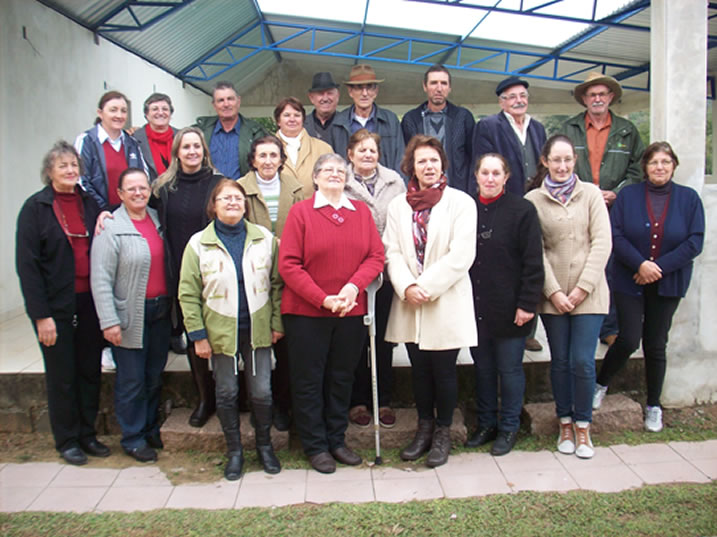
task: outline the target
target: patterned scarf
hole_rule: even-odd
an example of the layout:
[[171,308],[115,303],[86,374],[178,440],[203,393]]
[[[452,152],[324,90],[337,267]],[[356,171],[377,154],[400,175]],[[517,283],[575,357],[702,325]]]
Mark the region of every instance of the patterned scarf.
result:
[[423,268],[427,235],[427,229],[430,217],[430,213],[433,206],[439,202],[447,185],[447,178],[443,174],[437,182],[427,189],[421,190],[415,176],[409,181],[406,196],[406,200],[413,210],[412,223],[412,228],[414,243],[416,250],[419,275],[423,272]]
[[164,132],[155,132],[148,123],[146,126],[146,133],[152,155],[158,175],[164,173],[169,165],[170,160],[171,148],[173,141],[174,133],[170,127]]
[[568,201],[574,189],[577,182],[577,176],[574,172],[567,181],[561,183],[552,180],[549,174],[544,177],[544,182],[549,193],[557,200],[564,204]]

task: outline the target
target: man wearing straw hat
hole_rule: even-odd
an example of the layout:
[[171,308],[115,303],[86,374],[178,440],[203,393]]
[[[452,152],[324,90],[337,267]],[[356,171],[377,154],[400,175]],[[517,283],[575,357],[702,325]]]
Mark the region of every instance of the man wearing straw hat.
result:
[[[609,109],[612,102],[621,98],[622,90],[617,80],[609,76],[596,72],[591,72],[584,82],[576,86],[574,93],[575,100],[587,110],[567,120],[562,127],[562,132],[573,141],[577,155],[575,171],[582,181],[591,182],[601,189],[605,203],[609,208],[615,200],[620,189],[629,184],[641,182],[643,176],[640,164],[640,160],[644,151],[644,145],[634,124],[628,120],[614,114]],[[610,310],[603,323],[600,334],[600,340],[609,346],[616,340],[618,330],[616,310],[611,299]],[[612,256],[607,267],[608,283],[611,283]]]
[[372,67],[365,64],[359,64],[352,67],[349,77],[344,83],[354,104],[348,108],[336,114],[333,123],[334,127],[333,136],[334,141],[333,148],[339,155],[345,157],[350,136],[358,130],[364,128],[379,135],[381,139],[379,148],[380,154],[379,162],[386,167],[399,171],[404,149],[404,142],[398,118],[394,113],[386,109],[378,107],[374,102],[379,92],[379,84],[385,79],[377,79]]

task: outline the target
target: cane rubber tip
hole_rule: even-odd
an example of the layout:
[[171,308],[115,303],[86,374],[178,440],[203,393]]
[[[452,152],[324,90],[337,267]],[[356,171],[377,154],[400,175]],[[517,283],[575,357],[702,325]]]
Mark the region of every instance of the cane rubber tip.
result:
[[380,456],[375,458],[375,465],[382,465],[383,463],[383,461],[381,457]]

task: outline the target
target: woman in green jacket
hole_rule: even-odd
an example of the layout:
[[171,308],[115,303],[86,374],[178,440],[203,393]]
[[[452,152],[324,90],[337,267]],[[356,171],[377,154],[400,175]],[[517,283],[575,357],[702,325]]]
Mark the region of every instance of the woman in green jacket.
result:
[[271,345],[284,336],[280,313],[281,280],[277,270],[277,241],[267,229],[247,221],[246,192],[236,181],[221,179],[210,196],[207,212],[212,222],[190,239],[183,256],[179,287],[179,298],[189,339],[198,357],[211,360],[215,379],[217,412],[227,442],[228,460],[224,473],[228,480],[239,480],[244,460],[239,428],[238,397],[239,393],[237,360],[239,352],[245,364],[247,386],[255,420],[257,456],[267,473],[279,473],[280,464],[273,451],[270,434],[272,412],[271,385]]

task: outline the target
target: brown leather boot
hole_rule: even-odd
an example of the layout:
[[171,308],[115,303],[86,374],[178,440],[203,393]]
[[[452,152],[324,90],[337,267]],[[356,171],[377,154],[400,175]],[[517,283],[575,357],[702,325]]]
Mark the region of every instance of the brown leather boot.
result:
[[431,448],[426,461],[427,466],[432,468],[443,465],[447,462],[451,447],[450,427],[446,426],[439,426],[435,428]]
[[429,450],[431,446],[434,426],[434,421],[431,419],[419,419],[416,434],[412,442],[404,449],[400,452],[400,458],[405,461],[411,461],[419,459],[421,456]]
[[212,373],[209,369],[208,364],[209,360],[198,357],[195,352],[194,345],[190,344],[187,348],[187,354],[194,382],[199,398],[198,404],[189,418],[189,424],[194,427],[202,427],[208,420],[215,411],[216,407],[215,398],[215,385]]

